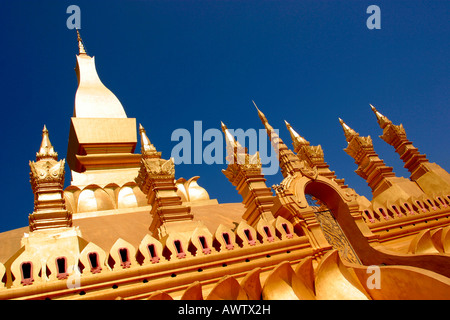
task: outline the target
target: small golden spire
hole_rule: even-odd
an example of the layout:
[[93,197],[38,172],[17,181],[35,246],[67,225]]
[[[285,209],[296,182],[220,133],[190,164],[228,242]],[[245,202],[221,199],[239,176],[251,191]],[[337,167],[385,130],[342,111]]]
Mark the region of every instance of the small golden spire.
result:
[[298,151],[299,148],[304,145],[308,146],[310,145],[309,141],[308,141],[298,134],[286,120],[284,120],[287,128],[290,134],[291,138],[293,142],[294,149]]
[[223,132],[225,136],[226,145],[227,153],[226,160],[230,162],[234,159],[235,163],[236,162],[238,154],[245,154],[246,150],[241,145],[234,137],[229,131],[226,125],[221,121],[221,127]]
[[267,133],[271,142],[273,148],[278,157],[279,163],[283,176],[286,177],[300,171],[301,166],[299,158],[290,150],[279,136],[276,130],[269,124],[267,119],[263,113],[259,110],[254,101],[253,102],[258,112],[258,114],[265,127]]
[[224,132],[228,130],[225,124],[221,121],[221,128],[224,133],[226,133]]
[[234,139],[234,137],[229,131],[225,124],[221,121],[221,127],[223,132],[224,132],[226,140],[227,145],[229,144],[234,147],[242,148],[242,147],[238,141]]
[[77,34],[77,38],[79,50],[79,54],[87,54],[84,47],[83,41],[81,37],[80,33],[78,29],[76,29]]
[[158,152],[154,146],[150,141],[146,134],[146,132],[144,128],[140,123],[139,125],[139,131],[141,139],[141,154],[143,158],[161,158],[161,152]]
[[359,136],[359,135],[356,131],[351,128],[340,118],[339,117],[339,121],[343,128],[344,132],[347,142],[350,142],[351,138],[355,136]]
[[[268,134],[271,139],[276,138],[274,137],[279,138],[277,134],[275,132],[273,128],[269,123],[265,115],[259,109],[254,101],[252,99],[252,101],[258,112],[258,115],[262,122]],[[271,135],[273,134],[274,136],[272,137]]]
[[264,114],[260,111],[255,102],[252,99],[252,101],[258,112],[258,114],[260,118],[263,123],[264,124],[268,123],[267,119]]
[[384,129],[387,125],[392,123],[387,117],[382,114],[371,104],[369,104],[372,110],[375,114],[377,119],[377,121],[381,128]]
[[146,134],[146,131],[144,127],[140,124],[139,125],[139,130],[141,138],[141,153],[144,154],[145,154],[149,152],[156,152],[156,148],[154,146],[150,141]]
[[36,160],[39,161],[43,159],[52,159],[57,160],[58,155],[54,150],[54,148],[50,142],[48,130],[47,131],[46,125],[44,125],[42,133],[42,140],[39,152],[36,153]]

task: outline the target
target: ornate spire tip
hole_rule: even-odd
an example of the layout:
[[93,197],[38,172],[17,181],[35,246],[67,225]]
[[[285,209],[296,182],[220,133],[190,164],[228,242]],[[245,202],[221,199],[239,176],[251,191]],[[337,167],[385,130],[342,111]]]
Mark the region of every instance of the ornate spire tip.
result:
[[264,112],[263,114],[257,106],[256,103],[252,100],[253,103],[258,112],[258,115],[262,122],[265,124],[268,122],[266,116],[265,118]]
[[344,135],[345,135],[347,141],[348,141],[349,143],[353,136],[359,136],[359,135],[356,131],[351,128],[340,118],[338,118],[340,123],[341,124],[344,131]]
[[42,139],[39,151],[36,154],[36,160],[38,161],[42,159],[45,159],[50,158],[56,160],[58,155],[54,150],[54,148],[51,143],[49,137],[49,132],[45,124],[44,125],[42,132]]
[[79,50],[79,54],[87,54],[85,49],[84,46],[83,41],[81,37],[80,33],[78,29],[76,29],[77,34],[77,38]]
[[260,111],[255,102],[254,101],[253,99],[252,102],[258,111]]

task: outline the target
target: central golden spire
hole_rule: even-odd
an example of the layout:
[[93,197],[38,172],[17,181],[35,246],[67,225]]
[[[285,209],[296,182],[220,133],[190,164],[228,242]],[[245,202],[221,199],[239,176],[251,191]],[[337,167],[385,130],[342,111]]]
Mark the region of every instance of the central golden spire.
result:
[[85,50],[84,43],[78,30],[77,31],[77,37],[79,53],[76,57],[77,59],[76,72],[78,80],[78,87],[75,98],[74,113],[74,117],[81,118],[127,118],[124,108],[119,100],[101,81],[97,73],[95,63],[95,57],[88,56]]
[[[87,55],[79,30],[77,30],[78,53],[76,57],[76,73],[78,81],[78,86],[75,96],[74,111],[71,120],[67,158],[68,164],[72,171],[72,185],[83,186],[95,181],[99,185],[105,185],[109,183],[119,184],[133,180],[139,168],[140,155],[134,153],[137,144],[136,125],[136,118],[128,118],[120,101],[101,81],[96,71],[95,58]],[[116,169],[120,170],[121,174],[111,174]]]
[[85,50],[84,45],[79,31],[78,29],[76,30],[77,34],[77,38],[79,50],[79,54],[87,54]]

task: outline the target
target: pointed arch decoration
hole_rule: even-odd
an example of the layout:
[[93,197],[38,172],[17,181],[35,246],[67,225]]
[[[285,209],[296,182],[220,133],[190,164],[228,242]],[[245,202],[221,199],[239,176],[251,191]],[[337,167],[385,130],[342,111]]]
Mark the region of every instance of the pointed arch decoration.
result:
[[83,270],[83,274],[89,273],[96,274],[101,272],[105,272],[106,270],[110,270],[106,262],[107,256],[105,252],[102,248],[95,244],[90,241],[83,249],[80,254],[80,263],[84,266]]
[[136,250],[132,244],[120,238],[113,244],[109,253],[113,261],[114,259],[114,266],[111,268],[114,270],[127,269],[133,267],[137,265],[136,256]]

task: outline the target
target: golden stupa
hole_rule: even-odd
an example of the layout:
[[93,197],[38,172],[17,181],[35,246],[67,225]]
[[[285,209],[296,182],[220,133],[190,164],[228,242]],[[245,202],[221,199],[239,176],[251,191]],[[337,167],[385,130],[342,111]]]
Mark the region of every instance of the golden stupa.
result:
[[[261,110],[256,110],[277,153],[283,180],[270,188],[266,185],[258,152],[250,156],[222,122],[222,128],[227,146],[228,167],[222,172],[242,197],[242,203],[217,203],[198,183],[199,176],[175,180],[175,165],[173,159],[165,159],[151,142],[144,127],[128,117],[120,101],[101,81],[97,75],[94,57],[88,56],[78,32],[79,51],[76,68],[78,83],[66,157],[72,176],[71,184],[64,189],[65,160],[60,160],[51,143],[49,131],[44,125],[41,145],[34,161],[30,161],[30,180],[34,196],[34,211],[29,216],[29,226],[0,233],[0,299],[165,299],[174,300],[383,299],[450,299],[450,174],[438,165],[431,162],[408,140],[403,125],[395,125],[375,108],[371,107],[383,132],[381,138],[394,147],[410,173],[410,178],[397,177],[376,153],[370,136],[363,137],[339,118],[348,145],[345,150],[358,166],[356,171],[370,186],[373,197],[371,201],[346,185],[330,168],[321,145],[313,146],[286,121],[293,144],[293,151],[279,137]],[[134,153],[140,140],[140,153]]]

